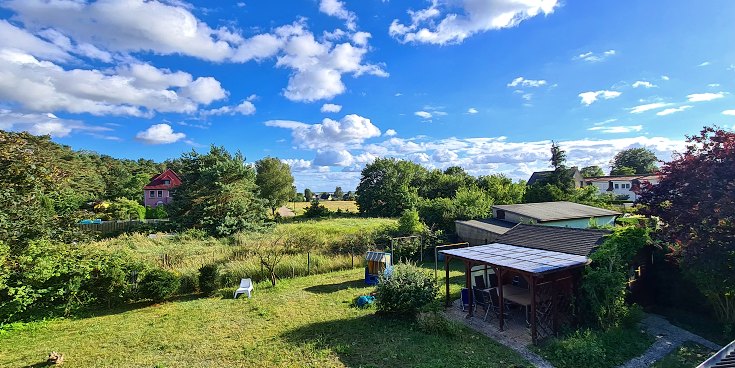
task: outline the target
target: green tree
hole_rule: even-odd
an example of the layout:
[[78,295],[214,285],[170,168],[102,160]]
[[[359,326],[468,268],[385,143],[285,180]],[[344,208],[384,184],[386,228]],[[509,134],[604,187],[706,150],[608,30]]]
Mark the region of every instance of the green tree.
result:
[[[658,169],[657,164],[659,161],[654,152],[645,148],[632,148],[621,151],[615,155],[610,164],[611,166],[611,175],[621,175],[644,174],[655,173]],[[630,169],[632,169],[632,174],[630,174]]]
[[341,187],[339,186],[337,186],[333,194],[333,199],[336,200],[341,200],[343,199],[344,193]]
[[535,182],[526,190],[525,197],[525,202],[544,202],[566,200],[575,192],[575,187],[572,170],[566,168],[566,152],[560,148],[557,144],[552,142],[550,163],[554,170],[548,175]]
[[436,198],[453,198],[460,187],[472,185],[476,180],[459,167],[454,166],[447,169],[443,172],[439,170],[432,170],[425,175],[421,183],[418,187],[420,197],[431,199]]
[[270,157],[266,157],[256,162],[256,177],[255,182],[259,189],[260,197],[264,199],[271,210],[274,217],[277,209],[293,198],[294,189],[293,188],[294,179],[292,175],[288,164],[276,158]]
[[591,166],[583,167],[580,171],[583,177],[587,178],[591,177],[595,177],[604,176],[604,172],[601,167],[597,166],[598,165],[595,165]]
[[455,215],[455,219],[460,220],[465,220],[485,218],[490,216],[492,212],[493,200],[486,192],[476,187],[465,187],[459,189],[454,199]]
[[261,226],[265,218],[266,209],[264,201],[257,197],[257,186],[255,182],[255,172],[253,168],[245,164],[245,157],[239,152],[233,155],[223,147],[212,146],[207,154],[200,154],[194,150],[181,156],[180,163],[181,167],[179,172],[182,179],[182,185],[172,190],[175,199],[169,207],[170,219],[182,229],[193,228],[202,229],[215,236],[225,236],[241,231],[257,229]]
[[346,200],[350,201],[354,201],[355,199],[355,193],[354,195],[353,191],[348,191],[345,195],[343,199]]
[[551,154],[550,162],[552,167],[556,170],[556,169],[565,168],[566,156],[566,152],[559,147],[556,143],[552,141]]
[[526,189],[526,183],[522,181],[515,183],[509,178],[501,174],[494,174],[487,176],[482,176],[477,178],[477,186],[490,196],[495,204],[500,205],[522,203]]
[[408,236],[422,233],[425,229],[425,225],[420,220],[418,211],[414,209],[406,209],[403,213],[399,219],[398,224],[398,230],[400,234]]
[[307,187],[304,191],[304,201],[309,202],[311,202],[313,199],[314,193],[308,188]]
[[111,202],[107,210],[111,217],[118,220],[127,220],[131,219],[136,220],[142,220],[146,218],[146,208],[136,201],[125,198],[118,198]]
[[373,217],[398,217],[407,209],[413,208],[418,200],[417,186],[421,181],[426,171],[423,167],[412,162],[387,158],[380,158],[367,165],[362,171],[361,179],[356,192],[358,206],[361,213]]

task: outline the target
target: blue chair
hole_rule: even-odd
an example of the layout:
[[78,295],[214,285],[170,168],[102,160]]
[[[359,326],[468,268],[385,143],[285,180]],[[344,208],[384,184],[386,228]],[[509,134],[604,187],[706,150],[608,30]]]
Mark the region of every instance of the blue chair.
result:
[[462,288],[461,291],[461,309],[462,311],[466,311],[466,307],[470,306],[469,305],[469,290],[466,288]]

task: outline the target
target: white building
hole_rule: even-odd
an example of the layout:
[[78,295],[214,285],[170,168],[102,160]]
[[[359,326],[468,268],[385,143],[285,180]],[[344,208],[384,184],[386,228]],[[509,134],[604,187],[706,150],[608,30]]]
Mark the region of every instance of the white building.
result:
[[630,175],[628,176],[614,176],[592,177],[584,179],[588,185],[593,185],[597,187],[600,193],[610,193],[621,200],[633,202],[639,198],[635,191],[641,184],[646,182],[656,185],[659,181],[659,177],[656,175]]

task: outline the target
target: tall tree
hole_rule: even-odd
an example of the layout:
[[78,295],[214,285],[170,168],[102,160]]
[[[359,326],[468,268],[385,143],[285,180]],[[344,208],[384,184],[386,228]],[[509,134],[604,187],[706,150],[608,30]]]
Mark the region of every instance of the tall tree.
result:
[[477,186],[488,194],[493,200],[494,204],[511,204],[522,203],[526,189],[526,183],[522,181],[515,183],[509,178],[501,174],[495,174],[487,176],[482,176],[477,178]]
[[525,195],[525,202],[541,202],[567,200],[574,194],[575,187],[572,170],[566,168],[566,152],[559,147],[555,142],[552,142],[550,163],[554,170],[549,174],[537,181],[532,185],[527,188]]
[[645,148],[632,148],[618,152],[611,162],[611,175],[629,175],[632,168],[632,174],[647,174],[656,172],[658,169],[657,164],[659,161],[654,152]]
[[181,156],[179,170],[183,184],[173,190],[174,201],[168,206],[171,220],[182,228],[200,228],[215,236],[225,236],[241,231],[256,229],[262,225],[266,211],[264,201],[257,197],[258,188],[255,182],[255,169],[245,164],[245,157],[239,152],[231,154],[223,147],[212,146],[207,154],[200,154],[194,150]]
[[344,193],[341,187],[342,186],[337,186],[333,194],[333,199],[336,200],[341,200],[343,199]]
[[587,178],[604,176],[604,172],[600,166],[595,165],[591,166],[583,167],[580,171],[583,177]]
[[643,183],[638,203],[643,205],[642,212],[659,218],[663,225],[655,236],[669,244],[675,258],[680,261],[681,268],[693,280],[715,309],[717,315],[724,324],[735,325],[735,205],[735,133],[718,128],[706,127],[696,136],[687,137],[688,145],[685,152],[675,156],[674,160],[663,165],[659,184],[654,185]]
[[417,186],[425,175],[426,169],[412,162],[387,158],[376,159],[362,170],[360,182],[356,190],[358,207],[361,213],[373,217],[399,217],[407,209],[414,208],[418,200]]
[[314,194],[309,188],[305,188],[304,193],[304,197],[306,202],[310,202],[313,198]]
[[566,156],[566,152],[559,147],[559,145],[552,141],[551,154],[550,162],[552,167],[556,170],[561,168],[565,168]]
[[255,162],[256,176],[255,182],[259,189],[260,197],[266,200],[266,201],[274,216],[276,210],[293,198],[294,189],[293,188],[294,179],[291,173],[290,166],[286,163],[276,158],[271,157],[267,157]]

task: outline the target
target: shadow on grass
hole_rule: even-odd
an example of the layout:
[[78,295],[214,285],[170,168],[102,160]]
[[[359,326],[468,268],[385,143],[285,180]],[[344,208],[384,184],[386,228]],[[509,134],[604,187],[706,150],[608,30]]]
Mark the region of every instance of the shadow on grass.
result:
[[364,280],[353,280],[334,284],[328,284],[311,286],[304,289],[306,291],[318,294],[327,294],[332,293],[350,288],[360,288],[368,286],[364,282]]
[[414,319],[375,314],[370,314],[361,317],[314,323],[285,332],[281,336],[285,341],[307,351],[326,351],[337,355],[342,363],[347,366],[375,367],[394,366],[449,367],[526,367],[520,357],[514,352],[493,342],[485,337],[465,329],[460,336],[451,336],[427,334],[419,330]]
[[200,299],[206,297],[202,294],[186,294],[188,295],[183,295],[172,297],[163,302],[158,303],[150,301],[143,301],[125,304],[109,308],[102,307],[92,310],[81,311],[70,317],[73,319],[81,319],[95,317],[99,317],[118,314],[149,307],[161,304],[177,302],[185,302]]

